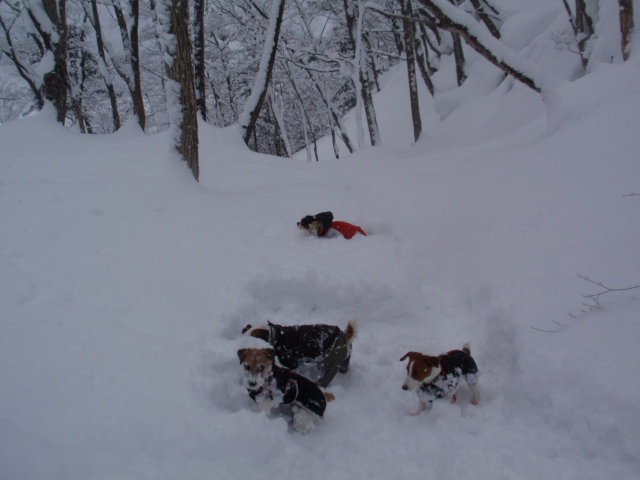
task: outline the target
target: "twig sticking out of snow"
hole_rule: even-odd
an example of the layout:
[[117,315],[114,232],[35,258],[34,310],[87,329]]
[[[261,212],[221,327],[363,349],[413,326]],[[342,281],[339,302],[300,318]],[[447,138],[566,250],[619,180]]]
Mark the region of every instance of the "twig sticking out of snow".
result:
[[640,288],[640,285],[630,287],[618,288],[612,288],[607,286],[602,283],[594,281],[583,275],[577,274],[580,278],[586,281],[594,284],[600,287],[605,290],[592,294],[582,294],[582,297],[590,300],[594,302],[593,304],[587,303],[582,304],[591,310],[600,310],[600,296],[608,293],[615,292],[627,291]]

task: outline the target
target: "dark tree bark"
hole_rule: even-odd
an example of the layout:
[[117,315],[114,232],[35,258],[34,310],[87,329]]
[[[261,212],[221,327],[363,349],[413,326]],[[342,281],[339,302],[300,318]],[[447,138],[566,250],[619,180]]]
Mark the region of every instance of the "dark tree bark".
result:
[[457,82],[458,86],[461,86],[467,78],[464,67],[465,63],[464,52],[463,52],[461,39],[459,34],[452,32],[454,51],[454,55],[456,67],[456,74]]
[[628,60],[630,52],[629,51],[629,46],[632,32],[634,28],[634,21],[633,17],[634,13],[633,8],[633,0],[619,0],[620,10],[620,20],[622,39],[622,53],[624,61]]
[[179,110],[178,117],[170,120],[177,122],[178,136],[176,140],[176,148],[191,169],[195,178],[199,179],[199,147],[195,84],[192,60],[192,49],[189,28],[189,7],[188,0],[168,0],[169,4],[170,23],[169,34],[174,36],[176,41],[174,52],[167,52],[172,58],[171,63],[166,65],[167,73],[173,84],[169,87],[173,92],[173,98],[169,98],[169,102],[179,102],[176,106]]
[[64,125],[68,107],[67,101],[69,89],[69,84],[67,62],[68,38],[68,28],[66,18],[66,0],[42,0],[45,11],[53,24],[56,28],[58,35],[58,41],[52,43],[55,66],[53,71],[48,73],[44,77],[44,89],[45,97],[53,103],[57,112],[57,121]]
[[[257,73],[259,77],[263,72],[265,77],[257,79],[264,81],[260,84],[256,83],[253,88],[256,89],[256,94],[258,97],[256,104],[248,114],[249,118],[246,125],[241,125],[245,128],[244,139],[245,143],[248,145],[252,135],[255,130],[256,124],[266,97],[267,92],[271,79],[276,58],[277,48],[284,12],[285,0],[273,0],[279,2],[278,12],[275,19],[270,19],[270,21],[275,22],[274,36],[273,39],[266,39],[264,47],[271,46],[268,62],[265,67],[267,71]],[[252,90],[252,96],[255,94]]]
[[146,115],[143,98],[141,68],[139,33],[140,15],[140,9],[139,0],[131,0],[132,21],[131,32],[131,63],[132,67],[134,84],[133,99],[134,112],[138,118],[141,129],[146,132]]
[[[419,140],[422,130],[422,126],[419,105],[415,64],[416,64],[415,53],[415,23],[405,18],[403,21],[404,36],[407,62],[407,64],[410,100],[415,143]],[[410,0],[400,0],[402,14],[406,17],[412,17],[413,14]]]

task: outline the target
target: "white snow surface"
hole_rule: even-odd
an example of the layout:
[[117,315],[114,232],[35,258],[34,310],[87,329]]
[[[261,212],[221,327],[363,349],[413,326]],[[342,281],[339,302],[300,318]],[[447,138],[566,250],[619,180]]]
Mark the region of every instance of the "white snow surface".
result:
[[[413,146],[405,66],[387,73],[383,90],[375,99],[384,146],[314,163],[250,153],[232,131],[201,125],[201,184],[172,150],[170,134],[143,135],[133,120],[114,136],[85,136],[56,124],[53,108],[0,127],[0,480],[283,479],[605,479],[632,480],[640,477],[640,353],[640,289],[604,294],[596,311],[582,295],[602,290],[577,274],[614,288],[640,286],[640,60],[636,54],[626,64],[602,65],[588,76],[566,83],[545,100],[525,86],[505,79],[483,60],[470,58],[470,78],[462,88],[442,91],[443,78],[434,78],[441,91],[435,102],[422,91],[424,137]],[[283,414],[261,415],[244,390],[236,351],[243,342],[240,331],[248,323],[330,323],[344,327],[351,318],[360,325],[349,373],[337,377],[327,390],[336,395],[319,426],[305,436],[291,431]],[[468,342],[480,369],[481,404],[471,406],[467,387],[461,387],[456,405],[439,400],[431,411],[416,417],[417,396],[401,389],[406,372],[400,357],[410,349],[436,355]],[[302,216],[326,210],[373,233],[350,240],[309,238],[294,226]],[[453,75],[453,67],[444,62],[438,75]],[[320,151],[330,158],[330,141]]]

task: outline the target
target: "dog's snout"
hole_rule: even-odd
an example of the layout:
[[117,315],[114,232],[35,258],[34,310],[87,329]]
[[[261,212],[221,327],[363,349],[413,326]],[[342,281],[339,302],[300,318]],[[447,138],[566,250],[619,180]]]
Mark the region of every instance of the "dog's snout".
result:
[[408,390],[408,386],[405,384],[403,384],[402,389],[404,390]]

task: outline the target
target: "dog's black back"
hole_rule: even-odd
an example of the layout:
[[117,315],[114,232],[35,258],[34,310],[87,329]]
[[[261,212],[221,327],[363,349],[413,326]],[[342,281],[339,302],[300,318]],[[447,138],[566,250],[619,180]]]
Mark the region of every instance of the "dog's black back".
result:
[[330,325],[306,325],[284,326],[268,323],[271,333],[269,342],[273,347],[282,365],[291,369],[297,368],[300,361],[318,361],[337,345],[346,344],[346,335],[339,327]]
[[464,376],[468,374],[476,374],[478,370],[476,363],[470,355],[461,350],[453,350],[440,357],[440,362],[444,373],[448,375],[456,375],[458,371]]

